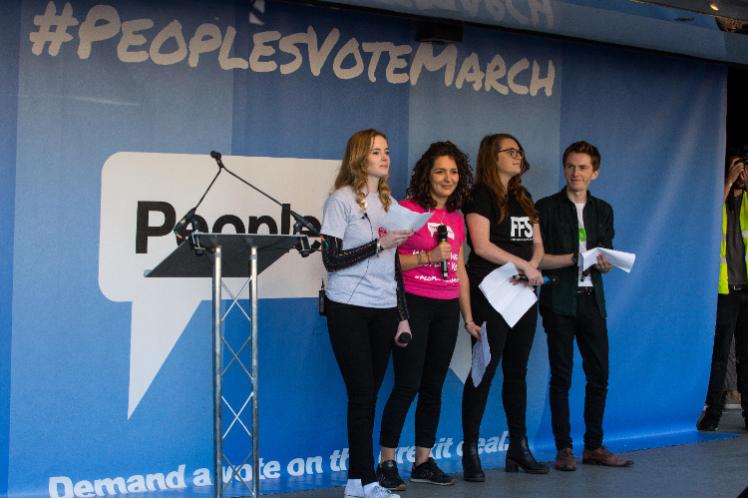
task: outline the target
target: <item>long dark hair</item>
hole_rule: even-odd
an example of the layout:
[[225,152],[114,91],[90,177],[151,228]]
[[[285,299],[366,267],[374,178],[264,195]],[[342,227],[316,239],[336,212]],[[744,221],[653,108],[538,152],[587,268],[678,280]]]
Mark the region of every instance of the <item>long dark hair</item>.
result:
[[473,182],[473,175],[469,163],[468,156],[453,143],[449,141],[433,142],[415,164],[406,193],[406,197],[414,201],[427,210],[436,208],[436,201],[432,198],[430,177],[431,171],[437,158],[444,156],[450,157],[457,164],[459,179],[458,184],[445,203],[446,210],[451,212],[461,208],[463,202],[467,197]]
[[481,141],[477,161],[476,180],[486,185],[495,195],[500,212],[499,222],[502,222],[508,215],[508,192],[514,195],[522,208],[529,217],[532,223],[538,223],[539,215],[531,199],[521,183],[521,173],[511,178],[506,189],[501,182],[497,166],[498,156],[502,141],[507,139],[516,141],[523,156],[522,173],[527,170],[524,150],[520,142],[512,135],[505,133],[486,135]]

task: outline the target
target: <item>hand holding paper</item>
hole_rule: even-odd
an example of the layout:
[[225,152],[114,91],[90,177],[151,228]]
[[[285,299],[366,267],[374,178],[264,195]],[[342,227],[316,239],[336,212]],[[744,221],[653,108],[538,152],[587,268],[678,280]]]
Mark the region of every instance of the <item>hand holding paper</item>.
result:
[[417,213],[401,206],[397,204],[393,204],[390,208],[385,217],[383,223],[384,228],[389,231],[394,230],[405,230],[418,231],[431,217],[433,213],[427,212],[421,213]]
[[485,321],[480,328],[480,341],[475,342],[472,351],[471,378],[474,386],[477,387],[481,382],[491,358],[490,347],[487,337],[487,327]]
[[502,316],[509,326],[513,327],[537,300],[534,290],[530,287],[522,285],[516,285],[512,282],[514,277],[519,272],[514,264],[509,262],[496,269],[486,276],[480,284],[479,288],[493,308]]
[[606,248],[597,247],[580,254],[580,265],[583,271],[587,269],[596,263],[598,255],[604,255],[610,264],[628,273],[632,270],[636,258],[635,254],[626,252],[608,249]]

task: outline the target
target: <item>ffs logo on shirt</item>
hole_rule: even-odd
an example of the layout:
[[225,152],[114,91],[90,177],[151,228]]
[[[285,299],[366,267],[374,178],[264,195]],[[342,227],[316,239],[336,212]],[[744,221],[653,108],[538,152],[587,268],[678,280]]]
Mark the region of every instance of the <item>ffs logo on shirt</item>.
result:
[[528,216],[520,217],[511,217],[510,219],[510,238],[513,240],[531,240],[533,237],[533,227]]

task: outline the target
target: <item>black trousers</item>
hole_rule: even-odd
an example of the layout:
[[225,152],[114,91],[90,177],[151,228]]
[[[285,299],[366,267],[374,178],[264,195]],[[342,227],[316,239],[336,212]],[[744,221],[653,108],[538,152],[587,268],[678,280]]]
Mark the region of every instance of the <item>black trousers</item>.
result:
[[584,409],[585,430],[584,443],[586,448],[592,450],[599,448],[603,442],[603,430],[602,425],[606,401],[609,372],[607,324],[600,312],[594,295],[578,294],[577,316],[573,317],[557,314],[544,307],[540,307],[547,338],[549,361],[551,370],[550,393],[550,404],[553,430],[557,449],[572,448],[572,441],[570,432],[568,392],[571,387],[575,337],[582,359],[586,382]]
[[[462,405],[462,419],[464,440],[468,443],[477,442],[481,422],[485,409],[491,383],[500,359],[504,376],[502,391],[502,399],[511,440],[517,440],[526,437],[525,415],[526,411],[526,377],[528,360],[534,337],[537,320],[537,307],[533,306],[511,329],[498,313],[493,309],[479,289],[471,286],[471,303],[474,319],[477,324],[487,323],[487,333],[491,354],[491,360],[480,384],[476,388],[469,375],[464,386]],[[473,344],[477,341],[471,338]]]
[[459,305],[457,299],[449,300],[433,299],[405,293],[410,317],[409,321],[413,335],[413,339],[406,348],[393,348],[393,359],[395,383],[383,413],[380,436],[380,445],[391,448],[397,447],[407,413],[416,395],[418,395],[415,417],[415,446],[430,448],[434,446],[441,408],[441,399],[442,389],[456,343],[459,323]]
[[727,365],[732,335],[735,339],[735,350],[738,392],[740,392],[744,419],[748,419],[748,290],[730,292],[726,295],[718,295],[715,331],[710,378],[706,399],[707,410],[714,416],[720,416],[724,406],[724,399],[723,395]]
[[398,308],[382,309],[368,308],[343,304],[327,300],[326,304],[328,328],[331,344],[345,384],[348,398],[347,419],[349,454],[349,479],[361,479],[363,485],[376,481],[372,442],[377,394],[383,379],[399,321]]

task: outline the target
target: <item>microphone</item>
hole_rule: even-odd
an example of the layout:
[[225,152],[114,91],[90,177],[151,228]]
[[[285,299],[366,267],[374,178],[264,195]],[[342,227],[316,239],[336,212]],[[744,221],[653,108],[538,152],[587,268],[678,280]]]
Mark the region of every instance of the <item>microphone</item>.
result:
[[[437,227],[436,235],[438,244],[448,239],[448,231],[446,225],[442,224]],[[440,268],[443,279],[446,280],[448,277],[448,260],[444,260],[440,262]]]
[[412,341],[412,335],[411,333],[407,331],[403,331],[396,337],[396,341],[405,345],[406,345]]
[[[558,282],[558,277],[554,275],[552,276],[543,276],[543,285],[550,284],[554,284]],[[519,281],[528,282],[529,278],[525,275],[521,274],[513,275],[512,279]]]
[[[194,221],[197,209],[203,201],[205,197],[212,187],[223,169],[225,168],[221,161],[221,154],[216,151],[211,151],[210,155],[215,159],[219,167],[218,171],[201,197],[195,206],[188,211],[175,225],[172,231],[175,235],[177,245],[179,245],[191,234],[186,228]],[[196,227],[193,223],[193,229]]]
[[178,245],[187,238],[188,234],[187,227],[193,220],[196,212],[196,207],[193,207],[176,223],[173,229]]
[[225,169],[225,167],[223,163],[222,162],[222,155],[219,151],[211,150],[210,155],[216,162],[220,169]]

